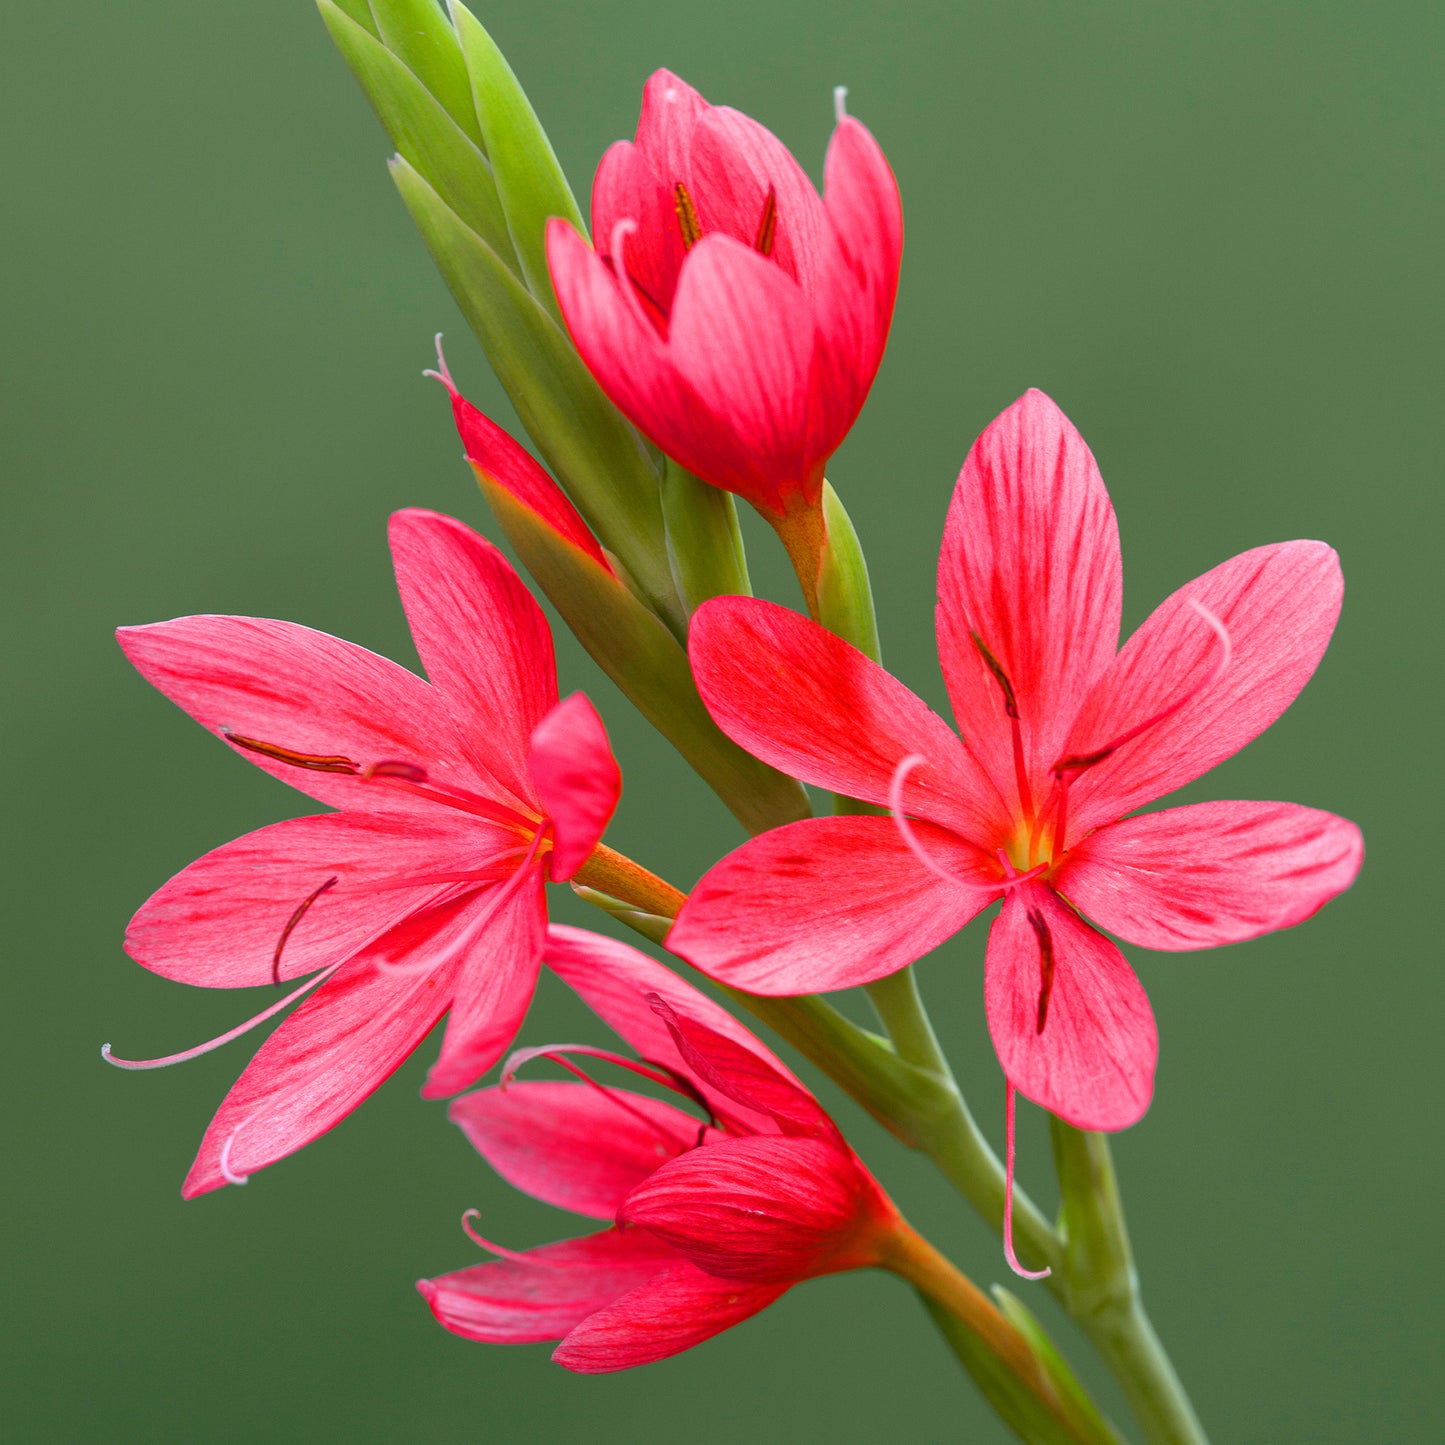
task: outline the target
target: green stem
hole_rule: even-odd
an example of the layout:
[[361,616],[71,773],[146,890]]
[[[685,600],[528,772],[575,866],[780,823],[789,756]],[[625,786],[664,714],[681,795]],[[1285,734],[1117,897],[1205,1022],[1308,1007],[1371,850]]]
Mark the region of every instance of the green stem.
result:
[[1144,1310],[1107,1136],[1100,1133],[1080,1131],[1051,1116],[1052,1140],[1061,1193],[1062,1267],[1051,1280],[1069,1312],[1085,1330],[1125,1392],[1150,1445],[1207,1445],[1207,1438],[1178,1377]]
[[[915,1145],[929,1154],[952,1183],[995,1230],[1002,1231],[1005,1196],[1005,1170],[980,1130],[956,1084],[921,999],[913,969],[909,967],[866,986],[870,999],[901,1058],[938,1078],[946,1087],[947,1106],[931,1123],[925,1139]],[[1051,1225],[1022,1189],[1015,1187],[1013,1216],[1015,1241],[1023,1262],[1031,1268],[1055,1268],[1060,1258],[1061,1242]]]

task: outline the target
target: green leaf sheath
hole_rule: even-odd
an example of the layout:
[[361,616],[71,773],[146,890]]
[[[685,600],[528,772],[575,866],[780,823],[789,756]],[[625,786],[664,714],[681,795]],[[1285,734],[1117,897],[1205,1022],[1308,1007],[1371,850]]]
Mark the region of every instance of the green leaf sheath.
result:
[[709,598],[721,595],[751,595],[751,584],[733,495],[702,481],[668,459],[662,480],[662,501],[670,560],[675,584],[689,614]]
[[377,0],[371,7],[381,43],[412,72],[470,139],[486,153],[488,149],[473,100],[471,83],[456,33],[435,0]]
[[483,240],[510,270],[517,270],[517,261],[490,164],[480,148],[409,68],[379,40],[340,11],[332,0],[319,0],[320,12],[335,42],[400,154],[470,229]]
[[391,161],[392,176],[454,298],[481,342],[526,431],[603,546],[619,558],[643,600],[683,637],[686,626],[669,567],[657,474],[638,436],[601,393],[563,331],[483,239],[457,216],[404,157]]
[[597,663],[710,786],[749,832],[756,833],[809,815],[811,808],[801,785],[762,763],[726,737],[708,714],[696,690],[685,651],[671,632],[604,568],[559,535],[499,486],[479,477],[480,485],[505,535],[532,576]]
[[549,140],[511,68],[481,24],[460,4],[451,7],[474,109],[524,281],[533,294],[557,320],[561,319],[550,278],[546,257],[545,232],[548,218],[559,216],[587,235],[582,215]]

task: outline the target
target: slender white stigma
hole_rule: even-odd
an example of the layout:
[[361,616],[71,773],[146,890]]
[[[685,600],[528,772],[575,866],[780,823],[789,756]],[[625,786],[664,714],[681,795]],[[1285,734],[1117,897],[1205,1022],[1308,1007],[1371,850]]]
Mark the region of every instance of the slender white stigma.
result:
[[233,1171],[230,1166],[230,1155],[234,1142],[241,1131],[252,1120],[248,1119],[231,1131],[222,1145],[218,1161],[220,1171],[228,1184],[240,1186],[248,1183],[249,1174],[240,1174]]
[[839,85],[834,87],[833,95],[836,124],[840,124],[847,118],[846,99],[848,92],[848,87],[844,85]]
[[437,359],[437,368],[424,370],[422,375],[439,381],[445,386],[451,395],[457,396],[457,389],[450,372],[444,354],[442,345],[443,334],[439,332],[435,334],[435,344]]
[[1028,1270],[1020,1264],[1014,1249],[1012,1220],[1014,1191],[1015,1149],[1015,1090],[1012,1082],[1006,1082],[1006,1185],[1003,1227],[1003,1243],[1006,1260],[1012,1270],[1021,1277],[1032,1280],[1044,1279],[1051,1274],[1051,1269],[1047,1267],[1039,1271]]
[[910,774],[928,761],[923,755],[911,754],[901,760],[895,768],[889,788],[889,811],[902,838],[909,850],[927,870],[944,881],[961,886],[964,881],[939,863],[924,849],[903,812],[902,803],[903,788]]

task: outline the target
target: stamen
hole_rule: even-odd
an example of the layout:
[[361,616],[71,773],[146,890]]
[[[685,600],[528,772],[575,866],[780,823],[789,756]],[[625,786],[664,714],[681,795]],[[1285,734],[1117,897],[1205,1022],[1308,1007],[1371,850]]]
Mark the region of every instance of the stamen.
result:
[[219,730],[225,739],[240,748],[254,752],[280,762],[310,770],[338,773],[359,776],[362,770],[353,760],[341,755],[325,755],[304,753],[285,748],[275,744],[244,737],[224,727]]
[[[670,1146],[676,1146],[676,1138],[649,1116],[628,1102],[618,1090],[611,1089],[592,1077],[579,1066],[574,1064],[563,1055],[550,1052],[544,1055],[577,1078],[599,1092],[612,1103],[636,1119]],[[701,1131],[696,1144],[702,1144],[702,1135]],[[703,1131],[708,1127],[704,1123]]]
[[472,1227],[471,1220],[480,1217],[480,1211],[475,1208],[468,1208],[461,1217],[461,1227],[471,1241],[479,1247],[503,1259],[528,1265],[545,1265],[549,1262],[545,1258],[539,1259],[534,1256],[511,1250],[489,1241]]
[[1006,1186],[1003,1225],[1003,1242],[1006,1259],[1011,1269],[1018,1275],[1026,1279],[1039,1280],[1051,1275],[1051,1269],[1047,1267],[1038,1271],[1028,1270],[1019,1263],[1013,1243],[1013,1228],[1012,1224],[1015,1164],[1015,1090],[1012,1083],[1006,1081]]
[[775,239],[777,217],[776,190],[770,184],[764,203],[758,230],[754,243],[754,249],[765,257],[771,256]]
[[324,882],[302,901],[293,912],[284,927],[274,950],[272,969],[272,984],[280,985],[280,968],[283,951],[289,938],[303,916],[320,896],[339,882],[339,876],[333,876]]
[[453,397],[457,396],[458,390],[453,380],[444,355],[442,345],[443,334],[438,332],[435,337],[435,343],[437,359],[437,368],[424,370],[423,376],[437,380],[442,383]]
[[834,99],[835,121],[839,125],[847,118],[846,99],[848,92],[848,87],[844,85],[839,85],[834,87],[833,95]]
[[[689,193],[683,183],[679,182],[674,186],[675,208],[685,253],[701,238],[703,231],[695,206]],[[614,255],[618,251],[614,244]]]
[[1219,653],[1211,670],[1176,699],[1158,712],[1123,733],[1104,746],[1088,753],[1069,755],[1057,761],[1051,770],[1057,775],[1082,772],[1102,761],[1123,745],[1176,713],[1202,692],[1212,687],[1222,678],[1232,658],[1232,644],[1228,631],[1218,617],[1191,597],[1187,602],[1212,629],[1219,648]]
[[975,630],[970,629],[970,636],[981,659],[1003,691],[1006,714],[1010,720],[1016,779],[1020,806],[1026,818],[1035,818],[1022,741],[1019,710],[1015,693],[1007,673]]
[[179,1053],[148,1060],[128,1060],[113,1056],[109,1042],[102,1047],[101,1055],[107,1062],[126,1070],[142,1070],[165,1067],[184,1062],[211,1052],[256,1027],[329,978],[347,960],[343,959],[325,968],[284,998],[276,1002],[249,1020],[206,1042]]
[[537,1058],[545,1058],[561,1064],[561,1055],[570,1054],[599,1059],[629,1071],[676,1092],[688,1092],[679,1087],[674,1071],[657,1064],[648,1065],[599,1047],[577,1044],[555,1044],[515,1050],[504,1063],[499,1081],[502,1089],[512,1082],[521,1067]]
[[928,762],[924,755],[910,754],[901,760],[895,768],[890,784],[888,806],[890,814],[906,846],[927,871],[947,882],[957,885],[963,881],[935,860],[922,846],[902,808],[903,787],[909,775],[919,766]]
[[1003,885],[1007,890],[1030,881],[1047,870],[1050,865],[1048,862],[1039,864],[1022,873],[1016,871],[1004,848],[997,848],[994,853],[1004,872]]
[[1027,914],[1028,920],[1036,935],[1040,951],[1040,989],[1037,1008],[1036,1034],[1042,1034],[1046,1024],[1055,971],[1055,958],[1050,929],[1041,912],[1030,908]]
[[241,1131],[252,1121],[248,1118],[232,1130],[222,1145],[218,1162],[220,1171],[228,1184],[242,1186],[248,1184],[249,1174],[238,1174],[230,1168],[230,1154],[235,1141]]

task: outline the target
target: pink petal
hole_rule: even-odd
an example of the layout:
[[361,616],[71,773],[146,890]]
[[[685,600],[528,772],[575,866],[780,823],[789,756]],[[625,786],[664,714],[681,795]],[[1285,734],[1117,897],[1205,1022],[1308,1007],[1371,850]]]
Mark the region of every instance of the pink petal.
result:
[[910,774],[903,792],[905,810],[975,837],[991,838],[1004,814],[1002,799],[947,725],[907,688],[861,652],[811,620],[775,604],[749,598],[721,597],[706,601],[693,617],[688,652],[701,696],[722,730],[755,756],[804,781],[886,806],[893,775],[902,759],[916,753],[928,761]]
[[1071,851],[1055,879],[1058,890],[1102,927],[1132,943],[1160,950],[1188,950],[1236,942],[1300,923],[1353,882],[1363,857],[1363,840],[1355,825],[1333,814],[1286,803],[1229,801],[1197,804],[1129,818],[1093,832]]
[[703,1270],[729,1278],[784,1285],[803,1278],[876,1263],[871,1226],[882,1205],[877,1190],[846,1150],[822,1140],[765,1136],[709,1143],[663,1165],[633,1192],[618,1211],[619,1222],[640,1225],[672,1246]]
[[636,139],[637,148],[662,181],[670,185],[677,180],[686,180],[696,127],[701,119],[711,108],[701,94],[675,74],[660,68],[651,75],[645,85]]
[[468,460],[475,469],[540,518],[552,530],[586,554],[609,573],[613,570],[594,535],[560,487],[524,447],[454,390],[450,393],[454,418]]
[[945,941],[998,895],[998,880],[986,872],[982,855],[950,833],[922,822],[913,826],[918,839],[942,867],[960,877],[955,885],[923,868],[897,833],[891,817],[839,817],[800,821],[763,834],[726,856],[696,886],[667,939],[668,948],[719,981],[763,995],[784,995],[849,988],[897,971]]
[[[719,231],[754,253],[768,196],[772,192],[775,215],[771,246],[766,262],[797,282],[806,298],[816,298],[820,282],[830,274],[825,261],[836,243],[822,203],[812,182],[783,143],[759,123],[731,107],[709,107],[697,122],[691,138],[687,183],[706,235]],[[693,248],[683,274],[692,266],[700,248]]]
[[[985,1002],[990,1034],[1005,1074],[1019,1092],[1078,1128],[1116,1131],[1136,1122],[1148,1108],[1157,1056],[1157,1034],[1147,995],[1118,949],[1057,900],[1051,890],[1037,883],[1013,888],[991,929],[986,956]],[[1045,938],[1053,958],[1052,979],[1046,988]]]
[[[769,1072],[802,1090],[796,1076],[732,1014],[663,965],[627,944],[579,929],[554,924],[549,926],[544,962],[609,1026],[639,1055],[688,1075],[692,1072],[666,1022],[648,1002],[648,995],[656,995],[677,1011],[748,1052]],[[716,1116],[733,1118],[751,1130],[776,1128],[769,1115],[737,1110],[736,1101],[702,1081],[699,1089]]]
[[557,700],[555,665],[549,628],[537,603],[498,550],[455,519],[419,509],[406,509],[392,515],[389,532],[397,582],[417,650],[435,689],[451,711],[479,776],[491,779],[524,809],[534,802],[526,760],[531,731]]
[[676,1253],[643,1232],[612,1230],[543,1246],[515,1259],[500,1259],[417,1283],[439,1323],[458,1336],[487,1343],[519,1344],[558,1339],[588,1317],[677,1263]]
[[[897,182],[879,145],[864,125],[846,115],[834,131],[826,158],[824,202],[842,258],[865,305],[861,310],[859,333],[855,342],[857,368],[864,376],[864,391],[881,359],[891,321],[898,283],[903,243],[903,222]],[[822,331],[830,336],[836,333],[830,318],[840,298],[840,287],[816,298]]]
[[1118,644],[1122,575],[1114,512],[1091,453],[1071,423],[1047,396],[1033,389],[1008,408],[978,438],[964,463],[948,515],[939,567],[938,627],[940,656],[959,729],[1012,805],[1018,797],[1011,727],[1002,687],[985,663],[970,633],[975,633],[1008,675],[1017,703],[1027,774],[1035,803],[1041,805],[1049,769],[1088,690],[1113,658]]
[[638,147],[627,141],[616,142],[605,152],[594,178],[592,193],[592,230],[600,255],[612,260],[614,275],[618,266],[610,251],[618,221],[633,221],[624,249],[626,275],[647,295],[660,329],[671,307],[680,270],[686,253],[676,209],[677,202],[673,184],[665,181]]
[[485,1089],[454,1099],[447,1114],[484,1158],[507,1181],[544,1202],[583,1215],[612,1220],[625,1197],[661,1165],[697,1144],[699,1120],[668,1104],[624,1090],[601,1091],[585,1084],[549,1081],[513,1082],[506,1087]]
[[[333,1127],[375,1091],[403,1063],[449,1006],[460,961],[446,947],[466,926],[475,902],[457,899],[410,918],[320,986],[267,1039],[227,1095],[207,1131],[181,1191],[187,1199],[229,1183],[226,1172],[243,1177],[291,1154]],[[439,958],[437,969],[397,975],[374,965],[398,959],[414,960],[432,953]]]
[[678,1263],[587,1318],[567,1335],[552,1356],[555,1362],[578,1373],[605,1373],[651,1363],[693,1347],[761,1311],[783,1294],[789,1285],[767,1285],[719,1280],[686,1263]]
[[553,881],[566,881],[583,865],[602,836],[616,808],[622,789],[622,778],[601,719],[587,697],[576,692],[555,706],[534,729],[529,749],[528,763],[534,787],[553,829],[553,857],[551,875]]
[[[619,409],[663,450],[682,465],[718,484],[736,489],[749,484],[752,473],[737,453],[736,436],[721,417],[715,416],[680,373],[653,323],[643,313],[643,302],[629,303],[612,269],[566,222],[555,218],[549,222],[547,235],[549,267],[557,297],[573,341],[596,381]],[[598,239],[610,247],[610,237]]]
[[780,515],[787,497],[800,494],[815,502],[822,479],[807,477],[804,451],[815,328],[812,309],[799,285],[780,267],[730,235],[708,234],[692,248],[682,271],[671,315],[668,354],[703,407],[720,421],[732,442],[726,453],[699,474],[739,491],[757,505]]
[[545,938],[546,920],[545,886],[541,867],[533,865],[526,868],[505,900],[500,902],[467,948],[438,1061],[430,1069],[421,1095],[426,1098],[448,1097],[471,1085],[506,1052],[522,1023],[534,993]]
[[[300,977],[347,957],[438,891],[437,875],[453,875],[498,852],[509,834],[480,820],[435,809],[403,820],[394,814],[336,814],[299,818],[265,827],[210,852],[165,883],[137,912],[128,927],[125,945],[130,957],[161,976],[205,987],[245,987]],[[418,878],[412,887],[368,887],[386,876]]]
[[[121,648],[143,677],[225,742],[228,733],[313,759],[310,767],[287,763],[235,743],[229,744],[249,761],[323,803],[362,811],[387,810],[412,813],[433,807],[398,790],[349,775],[379,761],[403,761],[422,766],[435,778],[475,788],[475,775],[442,697],[413,673],[356,645],[289,622],[243,617],[203,615],[116,631]],[[331,758],[334,771],[316,765]]]
[[1097,749],[1170,705],[1211,669],[1220,654],[1214,631],[1190,603],[1200,603],[1222,623],[1230,638],[1230,661],[1221,679],[1077,778],[1068,795],[1074,836],[1181,787],[1233,754],[1268,727],[1294,700],[1321,660],[1339,614],[1343,585],[1337,555],[1324,542],[1296,541],[1257,548],[1235,557],[1177,590],[1134,633],[1088,698],[1060,750],[1071,755]]
[[700,1021],[676,1010],[658,995],[648,995],[649,1006],[665,1021],[684,1063],[685,1073],[753,1115],[769,1115],[783,1133],[795,1135],[825,1135],[844,1147],[835,1125],[813,1096],[790,1075],[771,1065],[745,1044],[713,1030]]

